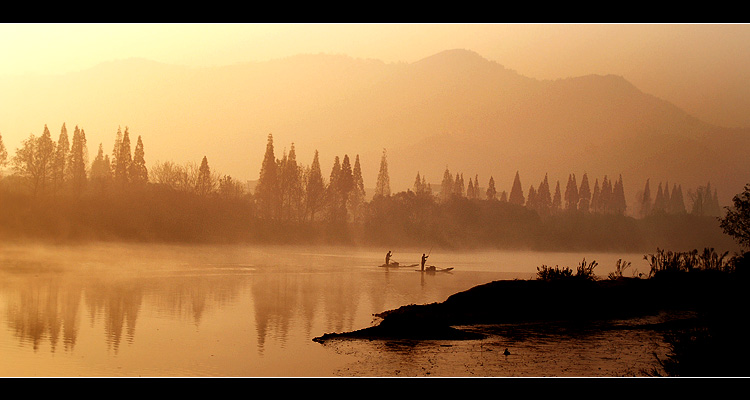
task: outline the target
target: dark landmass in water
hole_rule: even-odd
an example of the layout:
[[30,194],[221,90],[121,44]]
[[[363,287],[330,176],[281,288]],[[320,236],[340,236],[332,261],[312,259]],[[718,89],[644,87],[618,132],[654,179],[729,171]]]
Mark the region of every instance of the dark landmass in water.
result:
[[668,333],[678,327],[683,332],[703,332],[711,338],[709,348],[700,350],[702,359],[708,358],[712,361],[711,370],[693,371],[692,374],[705,375],[737,376],[750,373],[745,361],[750,353],[745,336],[744,322],[747,316],[748,297],[744,294],[749,279],[717,271],[697,271],[689,273],[664,274],[656,279],[622,278],[614,280],[507,280],[495,281],[452,295],[443,302],[420,305],[407,305],[375,315],[383,320],[377,325],[350,332],[327,333],[312,340],[322,343],[333,339],[399,340],[465,340],[480,339],[486,336],[480,329],[467,329],[476,326],[536,322],[590,322],[643,317],[660,313],[679,313],[690,311],[695,317],[686,323],[661,328]]

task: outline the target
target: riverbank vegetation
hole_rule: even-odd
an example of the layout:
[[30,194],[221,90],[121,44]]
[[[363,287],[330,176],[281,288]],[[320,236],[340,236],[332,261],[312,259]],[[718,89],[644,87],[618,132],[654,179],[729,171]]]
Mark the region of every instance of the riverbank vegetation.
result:
[[366,193],[359,156],[337,155],[329,173],[325,173],[316,151],[311,165],[299,164],[293,143],[280,157],[274,150],[273,136],[269,134],[258,182],[243,182],[213,170],[205,156],[198,162],[181,165],[168,161],[156,161],[147,169],[147,147],[140,135],[134,140],[127,127],[117,130],[111,154],[99,143],[95,157],[90,163],[85,131],[76,125],[71,141],[64,123],[56,141],[46,125],[41,136],[30,135],[13,154],[7,154],[0,135],[0,166],[8,167],[0,180],[0,235],[3,239],[67,241],[105,240],[210,243],[346,244],[380,246],[425,246],[458,249],[492,248],[561,251],[643,251],[657,247],[684,249],[701,247],[732,248],[715,217],[719,215],[716,191],[709,184],[683,194],[681,185],[659,184],[654,197],[648,181],[639,193],[637,204],[625,204],[623,176],[590,179],[585,173],[579,181],[571,172],[565,185],[543,178],[539,184],[524,188],[518,171],[510,191],[496,187],[492,176],[484,186],[476,175],[464,180],[464,174],[446,170],[439,185],[432,185],[418,171],[412,188],[392,194],[385,150],[373,193]]
[[[734,197],[734,206],[727,209],[727,216],[720,220],[725,233],[736,241],[744,251],[733,255],[710,248],[681,252],[659,249],[644,256],[650,267],[649,273],[625,276],[631,265],[629,261],[617,260],[614,270],[604,278],[594,274],[598,262],[582,260],[576,268],[544,265],[538,267],[536,279],[495,281],[457,293],[440,303],[404,306],[378,314],[382,321],[377,325],[351,332],[325,334],[312,340],[323,343],[336,338],[353,339],[466,340],[482,339],[490,335],[481,328],[500,324],[565,322],[580,326],[588,323],[638,318],[663,314],[677,316],[656,324],[650,323],[630,326],[626,329],[654,329],[662,334],[670,352],[664,359],[654,353],[654,367],[642,373],[653,376],[747,376],[750,372],[747,360],[750,355],[750,345],[746,339],[745,317],[750,303],[745,293],[750,282],[750,252],[746,240],[749,227],[750,184],[743,193]],[[607,329],[621,329],[615,324]]]

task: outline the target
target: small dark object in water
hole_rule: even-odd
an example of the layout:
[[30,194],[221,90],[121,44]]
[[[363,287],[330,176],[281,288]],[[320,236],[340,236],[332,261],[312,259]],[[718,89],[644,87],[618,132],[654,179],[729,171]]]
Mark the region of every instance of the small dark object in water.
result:
[[508,355],[510,355],[510,353],[507,348],[505,349],[503,354],[507,356]]

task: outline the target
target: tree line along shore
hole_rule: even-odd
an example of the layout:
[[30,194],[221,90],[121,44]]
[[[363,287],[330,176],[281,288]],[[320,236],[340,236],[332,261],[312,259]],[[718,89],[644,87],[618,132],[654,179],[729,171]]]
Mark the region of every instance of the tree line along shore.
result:
[[428,245],[449,248],[488,248],[548,250],[643,251],[658,246],[683,249],[710,246],[720,248],[733,245],[722,235],[716,219],[721,213],[715,189],[708,183],[684,194],[681,185],[659,184],[654,197],[648,180],[638,196],[638,204],[630,206],[625,203],[622,177],[595,179],[593,186],[585,173],[578,184],[575,174],[570,174],[564,190],[557,181],[553,190],[546,175],[538,185],[523,189],[518,171],[509,194],[496,188],[492,176],[484,187],[476,175],[465,183],[463,174],[446,171],[437,191],[418,171],[412,189],[391,194],[387,156],[384,149],[374,193],[366,195],[359,157],[336,156],[327,179],[323,175],[317,150],[310,166],[298,163],[294,145],[279,158],[274,151],[273,135],[269,134],[258,182],[252,190],[235,178],[212,171],[205,155],[199,163],[158,162],[147,169],[145,144],[139,135],[131,152],[132,138],[128,128],[117,130],[111,155],[100,143],[95,157],[89,164],[85,130],[76,126],[70,141],[65,123],[55,141],[46,125],[41,136],[29,135],[10,158],[0,136],[0,166],[9,168],[0,181],[0,233],[7,238],[63,240],[102,240],[389,245]]

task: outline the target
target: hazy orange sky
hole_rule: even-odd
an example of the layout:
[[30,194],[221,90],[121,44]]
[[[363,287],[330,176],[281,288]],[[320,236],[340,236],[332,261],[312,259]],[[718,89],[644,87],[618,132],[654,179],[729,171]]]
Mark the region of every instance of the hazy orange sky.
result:
[[304,53],[343,54],[359,58],[373,58],[389,62],[413,62],[446,49],[460,48],[469,49],[523,75],[539,79],[552,79],[591,74],[620,74],[645,92],[668,100],[705,121],[725,126],[750,126],[750,25],[744,24],[434,24],[142,24],[54,24],[0,23],[0,75],[37,73],[54,74],[82,70],[110,60],[139,57],[166,63],[191,66],[216,66],[251,61],[262,61]]

